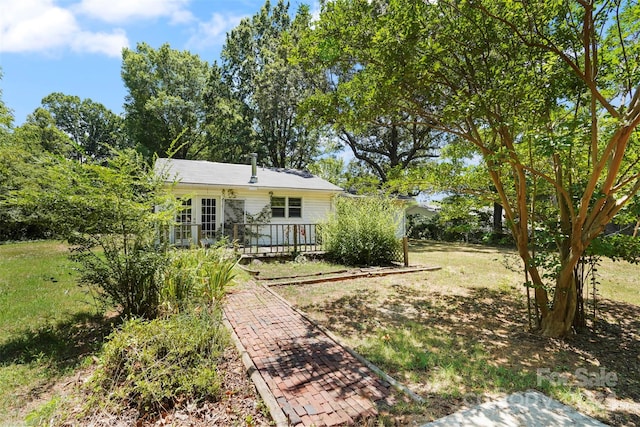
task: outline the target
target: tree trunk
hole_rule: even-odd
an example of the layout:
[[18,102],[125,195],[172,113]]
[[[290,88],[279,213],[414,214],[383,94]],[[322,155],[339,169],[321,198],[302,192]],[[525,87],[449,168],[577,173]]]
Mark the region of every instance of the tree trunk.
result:
[[574,274],[576,286],[576,309],[573,322],[573,326],[576,330],[580,330],[586,327],[586,317],[584,305],[584,287],[587,275],[587,260],[583,256],[574,270]]
[[573,263],[568,265],[564,265],[558,275],[555,290],[553,305],[552,309],[542,318],[541,327],[541,334],[547,337],[565,337],[571,333],[577,304],[577,299],[576,286]]
[[503,230],[502,225],[502,216],[503,210],[502,206],[498,203],[494,202],[493,205],[493,233],[496,234],[501,234]]

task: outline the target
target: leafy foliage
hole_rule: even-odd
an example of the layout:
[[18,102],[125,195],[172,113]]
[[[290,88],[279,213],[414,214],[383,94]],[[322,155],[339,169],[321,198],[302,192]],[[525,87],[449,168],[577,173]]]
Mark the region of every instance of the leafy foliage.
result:
[[[157,315],[162,287],[159,274],[166,261],[165,254],[156,250],[153,246],[138,237],[128,236],[124,239],[118,235],[107,237],[101,237],[93,242],[89,239],[78,239],[80,245],[76,247],[71,258],[81,264],[81,282],[86,285],[97,288],[97,294],[101,300],[108,304],[115,304],[127,317],[134,316],[153,318]],[[95,251],[94,244],[102,248],[102,253]]]
[[401,252],[401,242],[397,236],[402,216],[402,211],[392,200],[381,197],[351,198],[342,197],[335,200],[335,211],[321,228],[322,240],[328,256],[335,262],[350,265],[385,265],[397,260],[398,256]]
[[[633,2],[598,2],[476,1],[472,2],[403,0],[391,1],[338,0],[324,3],[320,19],[314,27],[308,62],[318,61],[326,69],[339,70],[332,97],[319,100],[355,124],[365,124],[392,111],[404,111],[470,144],[483,163],[522,259],[535,286],[535,297],[542,316],[541,331],[547,336],[564,336],[570,332],[576,304],[574,269],[583,253],[615,216],[640,190],[637,128],[640,123],[640,99],[636,63],[639,41],[637,19],[639,5]],[[559,266],[554,287],[564,290],[550,298],[532,256],[535,246],[528,231],[542,226],[553,232]]]
[[345,172],[345,163],[343,159],[336,156],[328,156],[320,158],[308,165],[309,172],[338,186],[344,188],[346,183],[344,178]]
[[[0,144],[2,144],[4,138],[9,132],[12,127],[14,119],[12,112],[6,105],[2,99],[2,91],[0,88]],[[3,75],[0,67],[0,81]]]
[[[163,177],[154,173],[140,155],[128,149],[110,159],[107,166],[84,164],[58,157],[45,156],[34,160],[30,170],[37,172],[32,176],[13,179],[14,188],[8,189],[0,207],[16,216],[15,220],[47,230],[55,230],[57,235],[67,239],[73,246],[72,258],[80,263],[81,281],[95,289],[99,298],[110,304],[115,304],[126,315],[154,317],[156,313],[161,283],[158,273],[165,261],[165,250],[157,240],[157,230],[168,225],[174,219],[173,208],[176,201],[163,191]],[[154,206],[165,206],[166,210],[154,212]]]
[[220,302],[225,294],[227,288],[235,276],[234,270],[237,260],[233,253],[227,250],[223,242],[216,247],[212,248],[202,248],[186,250],[169,251],[167,264],[163,271],[161,299],[164,312],[180,312],[199,301],[204,301],[212,305]]
[[34,112],[30,114],[24,124],[16,128],[13,135],[14,145],[18,145],[36,154],[50,154],[62,156],[66,158],[78,158],[78,154],[70,137],[64,132],[58,128],[53,117],[49,111],[43,108],[37,108]]
[[72,158],[83,161],[89,159],[100,161],[105,159],[112,154],[112,149],[121,149],[126,147],[126,139],[123,119],[109,110],[103,105],[88,99],[82,100],[78,97],[56,92],[45,97],[42,101],[43,109],[49,112],[57,128],[68,136],[73,144],[73,151],[67,154]]
[[208,64],[198,56],[186,51],[178,51],[165,44],[158,49],[154,49],[146,43],[139,43],[135,50],[125,49],[123,53],[122,76],[129,93],[125,98],[126,124],[129,136],[142,152],[150,159],[154,155],[165,156],[172,152],[176,158],[189,159],[197,158],[206,147],[205,116],[204,98],[210,69]]
[[173,219],[172,210],[153,212],[154,206],[166,206],[170,208],[175,202],[162,192],[162,177],[155,174],[146,164],[140,155],[130,152],[123,152],[109,162],[109,166],[83,165],[77,169],[77,175],[71,177],[73,188],[67,187],[52,204],[56,205],[62,197],[62,205],[55,206],[58,215],[67,214],[70,219],[67,232],[70,242],[75,245],[73,259],[81,263],[82,282],[98,287],[100,296],[119,306],[125,315],[152,317],[156,316],[161,288],[160,270],[166,261],[165,250],[157,240],[157,229],[168,225]]
[[[244,20],[228,34],[222,53],[222,79],[229,89],[232,102],[241,116],[244,130],[237,136],[230,135],[234,144],[247,144],[241,141],[235,142],[240,137],[252,136],[256,150],[265,162],[274,167],[302,169],[319,153],[320,134],[300,121],[299,102],[313,92],[314,76],[305,73],[301,66],[293,64],[290,60],[294,46],[303,30],[309,26],[311,15],[307,6],[301,6],[292,22],[288,12],[289,4],[280,0],[274,7],[268,0],[258,14]],[[212,85],[219,85],[214,79]]]
[[[187,399],[191,402],[206,399],[218,400],[221,386],[216,366],[229,342],[228,334],[222,323],[221,301],[234,276],[235,257],[223,247],[208,249],[173,250],[166,254],[166,264],[156,271],[161,289],[159,293],[163,317],[148,321],[138,318],[127,321],[122,328],[111,335],[103,351],[100,365],[89,383],[92,399],[101,399],[108,394],[107,410],[117,410],[125,407],[136,407],[142,416],[149,411],[165,410]],[[104,402],[94,401],[93,405],[102,406]]]
[[623,260],[635,264],[640,263],[640,238],[633,236],[621,234],[613,234],[611,235],[603,236],[595,240],[588,250],[586,254],[597,256],[605,256],[615,261],[619,261]]
[[139,319],[131,319],[111,335],[104,349],[100,365],[88,384],[94,405],[110,407],[115,410],[130,407],[136,407],[142,415],[151,411],[166,410],[185,398],[198,401],[206,398],[215,399],[220,398],[221,381],[216,370],[216,365],[229,341],[228,335],[221,322],[220,310],[212,311],[205,310],[198,313],[193,311],[161,319],[146,321]]

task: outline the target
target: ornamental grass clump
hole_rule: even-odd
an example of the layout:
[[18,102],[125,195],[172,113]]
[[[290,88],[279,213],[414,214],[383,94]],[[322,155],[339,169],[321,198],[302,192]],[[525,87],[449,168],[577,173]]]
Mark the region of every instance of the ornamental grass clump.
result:
[[235,254],[222,245],[210,248],[201,248],[186,250],[173,250],[168,255],[168,262],[163,272],[162,279],[161,303],[164,313],[174,313],[183,311],[190,305],[204,303],[211,305],[219,303],[222,299],[235,276],[234,269],[238,260]]
[[402,244],[399,236],[401,228],[402,210],[389,199],[381,197],[351,198],[341,197],[336,199],[335,206],[335,211],[321,227],[322,239],[327,255],[332,261],[343,264],[360,266],[387,265],[397,260],[402,253]]

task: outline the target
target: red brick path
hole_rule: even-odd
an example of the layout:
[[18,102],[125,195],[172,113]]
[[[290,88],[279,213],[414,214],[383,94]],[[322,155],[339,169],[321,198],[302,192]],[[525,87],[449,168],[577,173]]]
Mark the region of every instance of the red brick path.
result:
[[373,372],[265,287],[251,282],[229,295],[225,309],[225,314],[264,380],[292,425],[317,426],[347,425],[377,414],[376,403],[391,404],[390,385],[377,377]]

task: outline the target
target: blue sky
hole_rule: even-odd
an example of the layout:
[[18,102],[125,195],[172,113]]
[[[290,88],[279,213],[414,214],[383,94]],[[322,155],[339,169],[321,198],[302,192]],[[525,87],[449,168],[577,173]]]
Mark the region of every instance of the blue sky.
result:
[[[254,15],[264,5],[264,0],[0,0],[0,68],[3,74],[0,84],[3,102],[13,111],[16,125],[22,124],[28,115],[40,106],[42,98],[55,91],[98,101],[116,113],[121,114],[126,91],[120,76],[122,47],[134,48],[138,42],[145,42],[156,48],[167,42],[175,49],[191,51],[210,63],[218,59],[227,32],[236,26],[242,18]],[[310,4],[313,12],[318,8],[316,0],[291,0],[290,12],[295,13],[300,3]]]

